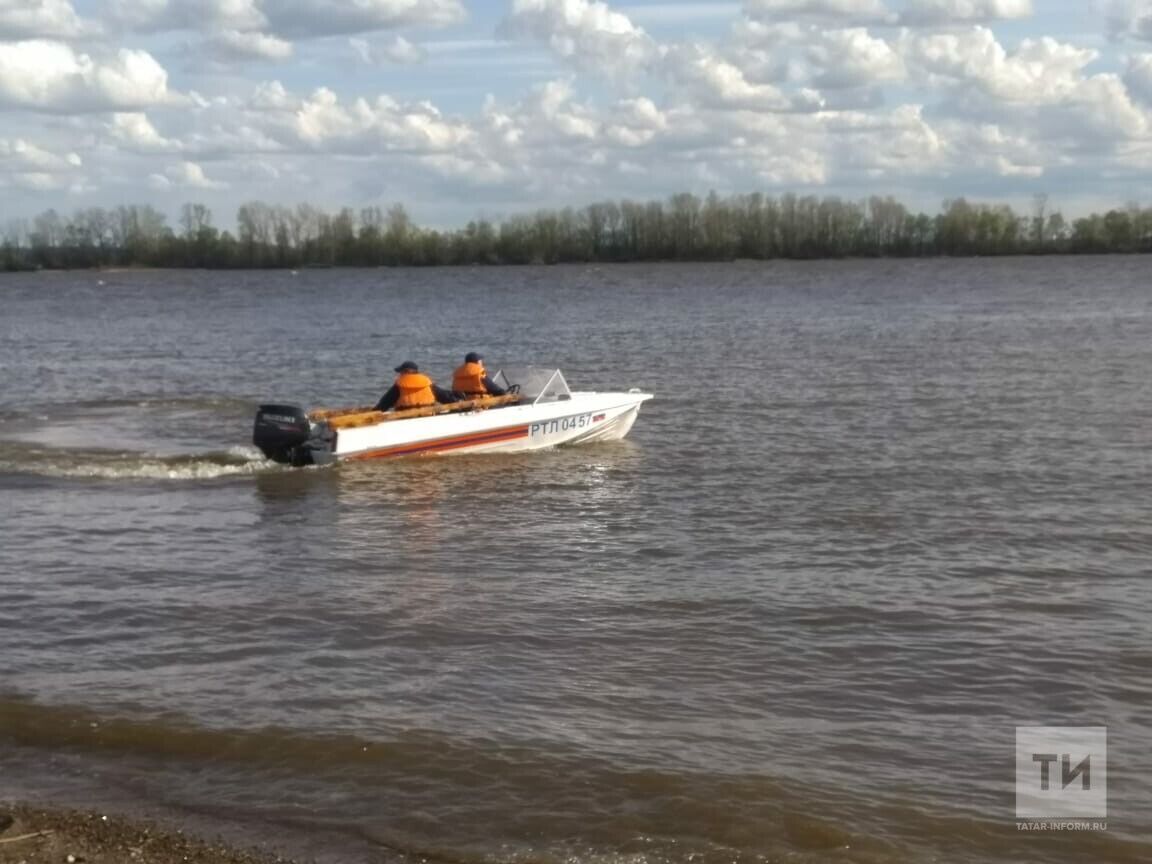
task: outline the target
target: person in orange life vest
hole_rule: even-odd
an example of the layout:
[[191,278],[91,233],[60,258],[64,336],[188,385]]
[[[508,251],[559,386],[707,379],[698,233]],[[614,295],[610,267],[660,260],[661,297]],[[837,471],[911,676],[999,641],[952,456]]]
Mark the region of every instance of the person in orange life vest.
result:
[[469,352],[464,359],[464,363],[454,371],[452,388],[454,392],[465,398],[476,398],[489,395],[494,396],[505,395],[506,390],[496,385],[488,375],[483,363],[483,357],[475,352]]
[[411,361],[406,361],[394,369],[398,374],[393,385],[381,398],[373,410],[386,411],[393,408],[401,410],[457,401],[453,393],[435,385],[429,377],[420,373],[417,364]]

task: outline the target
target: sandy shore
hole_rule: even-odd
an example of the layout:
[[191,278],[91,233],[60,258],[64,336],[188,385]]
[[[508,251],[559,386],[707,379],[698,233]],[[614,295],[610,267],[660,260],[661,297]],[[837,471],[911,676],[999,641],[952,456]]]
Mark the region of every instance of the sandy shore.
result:
[[264,850],[233,848],[186,836],[183,832],[93,812],[62,810],[47,810],[21,805],[0,804],[0,864],[131,864],[136,861],[142,864],[291,864],[288,860]]

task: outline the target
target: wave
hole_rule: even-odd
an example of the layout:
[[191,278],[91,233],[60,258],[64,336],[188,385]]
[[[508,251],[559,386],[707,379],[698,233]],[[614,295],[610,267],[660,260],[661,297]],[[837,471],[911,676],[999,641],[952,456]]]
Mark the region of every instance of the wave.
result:
[[120,411],[138,409],[146,411],[182,411],[243,412],[254,411],[260,399],[230,395],[200,394],[181,396],[159,396],[140,394],[42,403],[30,402],[5,407],[0,416],[0,421],[12,422],[30,418],[43,420],[53,416],[70,416],[90,412]]
[[252,398],[203,394],[173,397],[146,396],[94,399],[71,402],[60,407],[86,409],[112,409],[137,408],[161,410],[166,409],[233,409],[254,410],[259,400]]
[[219,439],[221,429],[236,430],[235,440],[242,440],[255,403],[245,398],[211,394],[183,396],[150,396],[102,398],[47,404],[26,404],[0,413],[0,474],[73,479],[137,480],[205,480],[270,470],[277,467],[253,447],[231,447]]
[[[172,803],[185,808],[219,807],[232,814],[277,814],[299,827],[337,829],[363,838],[375,846],[425,859],[484,862],[494,859],[527,862],[729,864],[733,861],[837,861],[880,864],[911,860],[1016,861],[1148,861],[1152,848],[1142,835],[1120,831],[1064,833],[1047,838],[1016,831],[1009,799],[1003,807],[981,815],[932,808],[913,796],[886,800],[869,787],[840,789],[765,775],[687,772],[661,765],[622,765],[571,749],[454,736],[427,729],[394,730],[382,736],[283,728],[207,728],[178,715],[122,717],[74,705],[43,704],[15,693],[0,691],[0,770],[21,754],[63,754],[128,788],[183,789]],[[58,773],[58,759],[40,760],[45,775]]]
[[[0,746],[0,771],[18,753],[66,754],[127,785],[142,775],[166,788],[183,788],[183,805],[202,806],[206,794],[213,805],[259,813],[289,799],[311,824],[342,828],[381,847],[421,859],[485,862],[497,848],[498,859],[536,864],[638,862],[729,864],[745,851],[830,851],[844,847],[882,853],[890,845],[806,813],[816,802],[796,807],[797,791],[765,777],[686,774],[654,766],[628,768],[562,748],[503,743],[483,736],[470,739],[426,729],[396,729],[376,735],[282,728],[208,728],[175,713],[122,717],[71,705],[49,705],[0,691]],[[207,786],[193,778],[210,774]]]
[[240,475],[251,475],[263,472],[284,470],[283,466],[266,459],[260,451],[252,447],[232,447],[225,450],[191,454],[161,455],[128,451],[93,449],[50,448],[16,441],[0,441],[0,474],[27,475],[69,479],[144,480],[207,480]]

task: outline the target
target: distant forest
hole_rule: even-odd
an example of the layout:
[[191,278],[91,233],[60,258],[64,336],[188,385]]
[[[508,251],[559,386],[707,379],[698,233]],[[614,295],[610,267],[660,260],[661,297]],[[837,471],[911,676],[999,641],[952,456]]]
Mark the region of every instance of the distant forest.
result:
[[1152,252],[1152,209],[1132,205],[1068,222],[1059,212],[1049,212],[1046,196],[1036,196],[1030,213],[1021,216],[1008,206],[973,203],[962,198],[946,201],[938,214],[913,213],[890,196],[852,202],[837,197],[744,195],[699,197],[684,193],[664,201],[596,203],[579,209],[546,210],[496,221],[477,220],[458,230],[432,230],[415,226],[402,204],[329,213],[307,204],[290,207],[251,202],[238,208],[235,233],[215,227],[212,212],[202,204],[184,204],[176,228],[154,207],[137,205],[83,209],[68,217],[50,209],[33,219],[10,222],[0,247],[0,269],[125,267],[265,268],[655,261],[670,260],[795,259]]

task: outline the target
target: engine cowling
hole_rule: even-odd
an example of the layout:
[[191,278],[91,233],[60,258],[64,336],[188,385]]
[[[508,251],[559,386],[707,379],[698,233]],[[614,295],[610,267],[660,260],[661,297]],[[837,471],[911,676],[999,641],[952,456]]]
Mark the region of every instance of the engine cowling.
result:
[[287,404],[261,404],[256,414],[253,433],[253,444],[262,451],[267,458],[280,463],[295,465],[312,464],[312,450],[304,446],[312,436],[311,425],[305,411],[298,406]]

